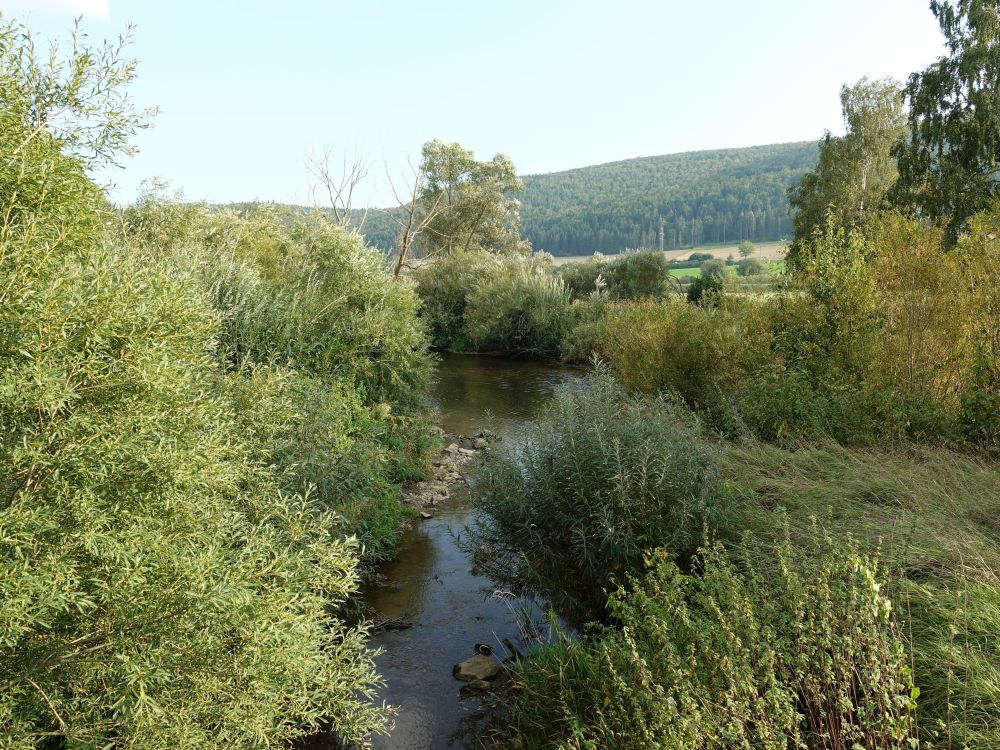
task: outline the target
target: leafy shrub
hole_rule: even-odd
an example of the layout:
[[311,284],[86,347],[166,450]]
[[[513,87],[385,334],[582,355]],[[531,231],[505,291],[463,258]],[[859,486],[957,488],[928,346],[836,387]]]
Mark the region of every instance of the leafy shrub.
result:
[[629,251],[619,256],[607,265],[605,271],[609,295],[616,299],[635,300],[652,297],[663,297],[671,288],[669,266],[663,254],[654,250]]
[[557,395],[550,411],[542,418],[522,451],[494,450],[487,458],[477,482],[474,502],[482,517],[469,531],[466,544],[473,551],[478,565],[493,579],[518,591],[545,597],[560,611],[576,619],[603,618],[609,590],[643,568],[643,556],[649,549],[664,545],[680,559],[694,551],[716,494],[715,473],[709,453],[696,441],[697,429],[664,400],[638,401],[627,398],[605,373],[593,376],[581,391],[564,390]]
[[688,261],[697,262],[701,262],[713,260],[714,256],[710,253],[696,252],[692,252],[688,257]]
[[725,280],[727,274],[725,261],[713,258],[702,263],[700,267],[701,271],[701,276],[714,279],[721,283]]
[[[141,743],[150,748],[215,743],[221,734],[235,747],[280,746],[326,717],[347,737],[362,738],[382,721],[370,703],[375,676],[361,630],[347,628],[329,613],[356,588],[356,542],[335,537],[335,525],[310,498],[284,496],[262,468],[246,457],[242,441],[213,392],[215,377],[211,349],[219,325],[193,285],[143,258],[96,251],[88,259],[52,261],[58,285],[30,275],[9,289],[0,324],[0,421],[4,426],[0,510],[0,644],[3,654],[0,732],[27,749],[49,734],[73,746]],[[47,248],[28,244],[23,263],[51,255]]]
[[421,315],[426,320],[433,346],[460,351],[467,347],[467,338],[465,328],[465,314],[467,299],[478,276],[484,256],[480,254],[459,252],[449,255],[439,256],[421,266],[415,273],[416,288],[421,301]]
[[[730,434],[744,429],[764,439],[793,442],[803,436],[828,435],[845,444],[860,445],[887,439],[965,443],[978,449],[995,450],[996,434],[991,406],[1000,388],[1000,306],[996,280],[1000,267],[1000,232],[988,216],[978,218],[956,252],[945,251],[940,231],[896,216],[883,216],[878,224],[872,223],[866,236],[832,228],[816,234],[804,253],[788,288],[768,296],[708,295],[712,304],[681,308],[671,303],[635,307],[608,304],[595,346],[627,387],[645,391],[663,390],[680,394],[689,405],[708,414],[715,425]],[[706,283],[694,282],[688,291],[690,300],[704,296]]]
[[721,260],[713,259],[701,263],[699,276],[693,280],[686,293],[687,301],[694,303],[716,303],[721,295],[725,285],[726,275],[725,263]]
[[750,257],[742,259],[736,263],[737,274],[742,277],[750,276],[765,275],[768,271],[768,266],[762,261],[755,258]]
[[[245,364],[287,366],[324,378],[351,380],[360,387],[367,403],[390,402],[411,405],[418,401],[428,380],[431,364],[426,352],[427,336],[417,317],[419,300],[409,281],[395,281],[386,273],[381,253],[364,245],[360,235],[333,225],[322,214],[296,215],[262,207],[245,212],[200,210],[192,216],[190,207],[177,207],[149,197],[127,211],[127,226],[136,230],[135,242],[150,236],[179,236],[176,244],[154,248],[159,255],[165,252],[182,268],[195,270],[224,322],[219,355],[236,369]],[[186,231],[176,228],[177,221],[194,223]]]
[[961,411],[959,417],[960,428],[968,441],[996,454],[1000,454],[1000,393],[974,388],[960,395]]
[[914,712],[919,691],[914,687],[902,636],[888,599],[881,593],[878,562],[851,545],[840,546],[826,539],[816,557],[797,552],[787,543],[778,548],[772,576],[740,571],[717,544],[700,553],[696,574],[687,575],[674,563],[660,559],[629,595],[619,590],[612,606],[622,629],[610,628],[578,642],[561,641],[534,654],[518,668],[513,714],[516,731],[512,746],[527,748],[617,748],[625,750],[746,747],[784,750],[789,747],[847,750],[860,747],[909,749],[916,742]]
[[563,264],[556,269],[556,273],[566,286],[574,300],[587,298],[596,293],[600,293],[607,285],[607,280],[604,275],[608,264],[607,258],[598,252],[593,257],[585,261]]
[[476,348],[495,351],[515,352],[558,353],[563,340],[573,324],[570,296],[563,282],[551,274],[548,267],[535,256],[506,255],[488,259],[482,265],[467,300],[465,323],[470,343]]
[[575,300],[572,304],[573,327],[566,332],[560,346],[563,362],[589,363],[593,358],[601,343],[606,338],[605,327],[609,304],[604,295],[596,295],[588,299]]
[[232,373],[226,377],[225,396],[232,409],[237,425],[255,461],[274,468],[279,488],[289,494],[308,494],[320,507],[338,517],[341,534],[358,534],[368,563],[381,559],[394,549],[399,536],[403,510],[397,500],[398,490],[392,480],[392,458],[386,442],[387,426],[366,407],[356,389],[344,381],[325,382],[305,374],[279,369],[255,368],[249,371]]
[[962,379],[964,388],[960,396],[960,428],[967,440],[1000,456],[1000,278],[1000,204],[992,210],[972,219],[968,233],[960,239],[957,251],[963,293],[959,300],[964,310],[965,350],[971,360]]
[[106,232],[110,217],[101,191],[86,179],[83,167],[114,158],[134,121],[120,87],[134,68],[113,48],[90,49],[79,40],[67,56],[38,61],[28,31],[0,22],[0,270],[4,279],[0,320],[0,725],[5,747],[59,747],[281,747],[325,723],[346,740],[361,742],[385,725],[384,711],[372,705],[376,677],[363,628],[349,627],[334,615],[357,588],[358,541],[339,535],[336,520],[308,494],[283,493],[280,478],[234,421],[230,403],[220,393],[224,377],[217,349],[223,329],[199,279],[166,254],[121,247]]
[[649,393],[661,391],[678,394],[690,407],[713,410],[720,400],[720,394],[728,394],[739,387],[745,371],[756,365],[759,358],[766,356],[767,336],[765,323],[766,309],[755,301],[727,300],[726,305],[716,308],[688,305],[678,299],[661,302],[609,306],[602,330],[604,336],[598,346],[598,353],[610,366],[619,382],[629,389]]

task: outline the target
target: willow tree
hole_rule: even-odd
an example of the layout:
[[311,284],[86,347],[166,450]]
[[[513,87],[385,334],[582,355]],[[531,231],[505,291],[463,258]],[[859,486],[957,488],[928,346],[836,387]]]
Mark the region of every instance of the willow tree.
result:
[[862,227],[868,217],[888,207],[890,191],[899,176],[893,150],[905,135],[906,120],[901,86],[891,79],[873,80],[863,78],[852,85],[845,85],[840,92],[846,134],[839,137],[827,133],[820,143],[818,164],[789,191],[789,202],[793,210],[794,242],[788,259],[794,265],[802,251],[817,231],[823,231],[830,221],[840,228]]
[[496,251],[517,248],[519,241],[519,202],[515,196],[524,188],[509,157],[499,153],[490,161],[477,161],[473,152],[456,143],[446,143],[435,139],[423,145],[420,171],[422,178],[418,215],[430,215],[419,240],[421,253],[425,255],[481,250]]
[[255,460],[218,389],[219,318],[189,274],[112,242],[104,194],[87,176],[85,166],[114,160],[143,121],[123,91],[135,67],[118,45],[90,48],[75,39],[65,56],[38,59],[26,28],[0,23],[0,609],[0,747],[114,748],[280,747],[326,720],[346,738],[361,741],[383,721],[371,701],[374,673],[362,630],[345,626],[333,613],[356,586],[357,542],[337,537],[335,524],[308,495],[284,495],[269,467]]

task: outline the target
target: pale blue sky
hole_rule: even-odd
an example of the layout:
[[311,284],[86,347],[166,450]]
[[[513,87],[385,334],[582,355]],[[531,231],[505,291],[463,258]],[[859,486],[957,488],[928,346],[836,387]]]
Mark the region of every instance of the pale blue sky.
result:
[[117,35],[129,21],[137,25],[132,54],[142,61],[133,94],[140,105],[161,107],[153,128],[137,136],[140,153],[113,175],[117,200],[131,201],[142,178],[163,177],[192,199],[309,201],[304,155],[309,147],[356,145],[376,161],[362,198],[380,205],[391,203],[382,164],[395,173],[432,137],[461,142],[484,159],[501,150],[511,156],[521,173],[546,172],[638,156],[819,138],[825,128],[840,131],[839,87],[864,75],[904,77],[942,53],[941,37],[926,0],[719,0],[715,2],[511,0],[505,2],[372,0],[361,2],[284,0],[0,0],[0,11],[23,18],[45,38],[64,33],[78,13],[93,37]]

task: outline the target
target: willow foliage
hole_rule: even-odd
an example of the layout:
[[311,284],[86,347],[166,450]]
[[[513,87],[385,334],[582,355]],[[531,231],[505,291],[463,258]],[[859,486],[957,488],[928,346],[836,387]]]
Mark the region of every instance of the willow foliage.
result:
[[[333,614],[356,586],[357,541],[338,536],[337,525],[307,493],[283,494],[273,469],[253,453],[221,388],[217,352],[222,323],[192,275],[108,241],[102,194],[86,177],[76,151],[111,149],[128,121],[127,112],[109,112],[104,124],[117,132],[71,130],[73,138],[56,136],[36,114],[38,102],[16,98],[32,89],[17,71],[31,70],[27,31],[8,25],[0,33],[0,352],[0,747],[33,748],[56,739],[67,747],[277,747],[327,721],[341,737],[362,742],[384,719],[371,700],[376,679],[362,629],[345,625]],[[79,97],[96,90],[89,104],[100,110],[103,85],[121,81],[126,62],[75,48],[71,57],[44,89],[87,115]]]

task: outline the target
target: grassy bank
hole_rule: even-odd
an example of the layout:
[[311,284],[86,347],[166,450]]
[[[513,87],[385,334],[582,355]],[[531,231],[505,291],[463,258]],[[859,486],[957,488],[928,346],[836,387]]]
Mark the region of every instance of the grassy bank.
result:
[[889,448],[846,448],[829,441],[783,447],[750,439],[720,440],[705,432],[682,407],[626,396],[602,376],[584,392],[564,393],[533,438],[517,472],[502,453],[487,460],[477,502],[484,517],[469,539],[478,561],[513,590],[554,602],[562,612],[597,623],[578,640],[557,637],[516,668],[510,724],[500,745],[525,748],[644,747],[787,747],[791,740],[809,747],[841,747],[844,736],[867,747],[911,747],[911,740],[935,747],[992,747],[1000,741],[994,717],[1000,698],[999,579],[1000,466],[993,460],[912,444]]

